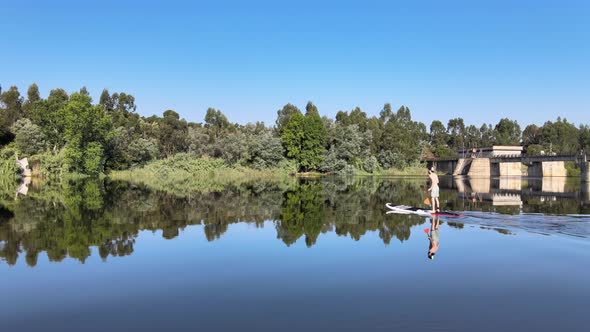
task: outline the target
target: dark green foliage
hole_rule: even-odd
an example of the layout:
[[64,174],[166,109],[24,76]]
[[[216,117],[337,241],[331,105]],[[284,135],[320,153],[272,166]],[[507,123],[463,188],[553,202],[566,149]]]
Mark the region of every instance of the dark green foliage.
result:
[[490,147],[494,144],[495,140],[493,128],[491,124],[483,124],[480,128],[481,138],[481,142],[480,147]]
[[495,144],[500,145],[520,145],[521,139],[521,131],[520,127],[517,122],[518,121],[513,121],[506,118],[502,118],[499,122],[494,128],[495,140]]
[[348,112],[339,111],[334,120],[326,116],[321,117],[315,105],[309,101],[304,116],[295,105],[287,104],[278,111],[275,128],[268,128],[261,122],[244,125],[231,123],[221,111],[213,108],[207,109],[203,124],[186,122],[176,111],[168,110],[161,116],[143,117],[136,113],[135,97],[125,92],[110,93],[104,88],[97,103],[93,104],[88,90],[84,87],[70,96],[62,89],[52,89],[46,99],[41,97],[38,86],[33,83],[28,88],[25,100],[14,86],[0,94],[0,146],[12,146],[23,156],[29,156],[38,161],[38,170],[46,176],[48,172],[75,172],[94,175],[111,170],[120,170],[137,167],[155,159],[187,152],[193,157],[222,158],[228,165],[267,169],[281,164],[296,165],[298,171],[319,171],[332,173],[351,174],[358,171],[371,173],[383,169],[395,168],[399,170],[415,165],[422,158],[457,158],[457,148],[485,147],[502,144],[506,145],[523,144],[528,153],[556,153],[571,154],[590,149],[590,130],[587,125],[575,126],[559,118],[540,127],[533,125],[527,126],[521,136],[520,127],[516,121],[501,119],[497,125],[485,124],[478,128],[474,125],[466,126],[462,118],[449,119],[446,127],[440,120],[433,120],[428,133],[425,124],[412,120],[410,110],[403,105],[394,113],[390,104],[385,104],[377,116],[370,117],[358,107]]
[[590,126],[586,125],[581,125],[579,129],[579,141],[580,147],[586,153],[590,153]]
[[281,136],[283,135],[283,131],[286,126],[290,121],[291,117],[295,114],[301,114],[301,112],[298,108],[293,105],[289,103],[285,105],[282,109],[277,111],[276,129],[279,135]]
[[532,125],[528,125],[525,129],[522,134],[522,142],[524,146],[535,145],[536,145],[540,144],[541,140],[541,128],[533,124]]
[[148,162],[157,158],[159,154],[157,143],[154,139],[145,139],[140,137],[132,141],[129,145],[127,151],[127,157],[131,165],[139,165],[144,164]]
[[455,118],[449,120],[447,125],[448,141],[448,146],[455,150],[459,148],[465,148],[465,126],[463,118]]
[[579,135],[578,130],[573,124],[569,123],[566,119],[562,119],[558,117],[556,122],[547,121],[542,128],[542,133],[541,144],[545,148],[545,152],[550,152],[560,154],[575,154],[579,151],[580,147]]
[[387,104],[381,114],[381,119],[385,120],[384,129],[381,139],[380,146],[380,151],[377,156],[378,160],[384,168],[389,168],[394,167],[403,169],[408,165],[418,160],[423,148],[427,143],[428,138],[425,125],[411,120],[411,116],[409,108],[401,106],[396,113],[391,113],[390,108]]
[[0,178],[5,179],[8,181],[15,181],[17,176],[20,172],[20,168],[17,166],[16,162],[18,155],[17,150],[9,146],[4,148],[0,149]]
[[16,86],[12,86],[11,88],[5,91],[0,94],[0,120],[2,125],[6,127],[10,127],[15,121],[22,117],[22,109],[23,99],[20,94]]
[[215,138],[218,138],[222,132],[230,127],[230,123],[227,118],[220,110],[216,110],[212,108],[209,108],[206,113],[205,118],[205,127],[211,130]]
[[288,121],[281,130],[281,140],[286,152],[286,157],[293,159],[300,165],[302,161],[302,155],[304,135],[305,117],[300,112],[296,112],[290,116]]
[[65,151],[65,159],[68,170],[88,174],[97,174],[103,171],[104,167],[104,147],[111,138],[112,123],[110,118],[102,107],[96,105],[92,105],[90,97],[84,94],[74,93],[64,107],[59,110],[59,115],[64,121],[64,137],[66,142]]
[[306,111],[303,129],[304,133],[303,137],[300,166],[306,171],[319,169],[322,164],[324,157],[327,132],[323,122],[320,117],[316,107],[310,101],[306,107]]
[[15,124],[11,127],[11,131],[15,134],[15,146],[23,157],[30,156],[44,151],[47,146],[47,143],[43,132],[40,127],[32,123],[29,119],[24,118],[15,122]]
[[163,117],[157,120],[157,124],[159,125],[159,139],[164,155],[168,157],[180,152],[185,152],[187,149],[188,127],[187,123],[184,119],[180,120],[179,114],[171,110],[168,110],[163,113]]

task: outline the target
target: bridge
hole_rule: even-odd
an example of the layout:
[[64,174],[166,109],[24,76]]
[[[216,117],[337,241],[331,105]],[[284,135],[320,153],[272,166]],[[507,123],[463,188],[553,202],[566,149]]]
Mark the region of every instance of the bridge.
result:
[[[547,177],[558,176],[567,176],[567,171],[565,167],[565,162],[575,162],[580,169],[582,182],[590,182],[589,173],[590,166],[588,160],[588,155],[581,153],[574,155],[535,155],[533,156],[523,155],[521,146],[494,146],[489,148],[469,149],[470,150],[463,149],[459,151],[460,158],[427,158],[420,160],[427,163],[428,167],[434,167],[439,171],[458,176],[465,175],[471,177],[519,176]],[[523,169],[523,165],[528,166]]]

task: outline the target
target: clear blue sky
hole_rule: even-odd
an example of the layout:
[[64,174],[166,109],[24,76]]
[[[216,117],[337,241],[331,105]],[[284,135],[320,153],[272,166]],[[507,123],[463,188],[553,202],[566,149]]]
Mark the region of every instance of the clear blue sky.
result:
[[113,1],[54,1],[0,0],[0,82],[4,88],[16,84],[24,94],[32,82],[39,84],[43,97],[53,88],[60,87],[72,92],[85,85],[97,101],[102,88],[134,95],[141,115],[161,114],[165,109],[174,109],[187,120],[201,122],[208,107],[220,108],[232,122],[246,123],[260,120],[273,125],[278,109],[289,102],[303,109],[309,99],[316,104],[321,114],[333,117],[338,110],[350,110],[357,106],[370,115],[377,115],[386,101],[396,109],[402,104],[411,108],[413,118],[429,125],[433,118],[444,121],[461,116],[467,124],[496,123],[503,117],[515,118],[522,127],[531,123],[541,124],[561,116],[576,124],[590,122],[590,1],[497,0],[489,1],[300,1]]

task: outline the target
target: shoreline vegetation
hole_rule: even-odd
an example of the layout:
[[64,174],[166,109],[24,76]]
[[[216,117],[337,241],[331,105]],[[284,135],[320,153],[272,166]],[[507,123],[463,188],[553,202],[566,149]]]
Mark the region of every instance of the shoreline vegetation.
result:
[[[468,125],[460,117],[449,120],[446,126],[439,120],[433,120],[429,126],[413,119],[409,108],[402,105],[395,111],[388,102],[376,115],[370,116],[357,107],[349,111],[338,111],[334,118],[322,116],[310,100],[302,111],[294,105],[287,104],[278,110],[275,123],[269,127],[262,122],[243,124],[233,123],[218,109],[207,108],[203,123],[184,120],[174,110],[165,110],[161,116],[139,116],[134,96],[124,92],[112,93],[103,89],[98,102],[94,102],[85,87],[74,93],[68,93],[62,89],[52,89],[46,99],[42,98],[37,85],[32,83],[23,97],[15,85],[0,93],[0,177],[18,178],[18,169],[13,162],[18,158],[27,157],[34,176],[47,179],[61,179],[104,176],[151,184],[155,187],[171,186],[176,190],[188,189],[190,184],[199,189],[205,188],[205,184],[215,187],[256,178],[272,180],[292,175],[299,177],[313,177],[331,175],[426,176],[426,168],[418,162],[423,158],[456,158],[458,148],[500,145],[522,145],[528,154],[550,153],[571,154],[590,150],[590,126],[583,124],[577,126],[559,117],[556,122],[546,121],[543,126],[527,125],[523,131],[516,121],[504,118],[496,124]],[[567,165],[569,175],[580,174],[574,165]]]

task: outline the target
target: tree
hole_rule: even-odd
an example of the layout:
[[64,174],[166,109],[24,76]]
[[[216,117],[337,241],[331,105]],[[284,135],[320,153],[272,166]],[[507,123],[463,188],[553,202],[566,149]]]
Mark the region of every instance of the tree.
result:
[[55,89],[50,91],[47,100],[39,100],[34,106],[31,111],[31,118],[32,122],[40,127],[46,138],[49,147],[55,150],[59,149],[64,146],[65,142],[64,136],[65,126],[65,120],[59,111],[64,108],[70,98],[64,89]]
[[100,105],[105,108],[106,112],[113,112],[115,107],[113,100],[110,95],[108,90],[107,89],[103,89],[99,99],[99,105]]
[[303,137],[300,166],[305,170],[316,170],[322,165],[325,149],[326,134],[326,129],[323,122],[320,117],[316,106],[311,102],[307,102],[306,111],[303,129],[304,134]]
[[442,122],[438,120],[433,120],[430,126],[430,136],[429,134],[431,149],[431,153],[436,157],[441,158],[445,158],[452,157],[456,156],[456,151],[448,147],[449,137],[447,130]]
[[586,154],[590,153],[590,126],[588,125],[581,125],[579,129],[579,143],[580,147]]
[[128,159],[131,164],[143,164],[149,161],[156,159],[159,155],[159,151],[157,143],[154,139],[145,139],[140,137],[129,144],[127,151],[127,155]]
[[301,111],[295,106],[289,103],[288,103],[281,109],[277,111],[276,129],[278,134],[282,136],[284,128],[289,122],[292,116],[298,113],[301,114]]
[[466,146],[471,148],[476,147],[480,147],[482,138],[481,137],[481,133],[479,129],[475,126],[474,125],[470,125],[466,127],[465,132],[465,144]]
[[301,112],[297,112],[290,115],[288,122],[283,125],[281,129],[281,135],[280,135],[283,146],[285,148],[286,156],[296,161],[299,167],[301,165],[303,157],[302,153],[303,149],[303,141],[305,137],[304,129],[305,118]]
[[445,146],[447,145],[448,137],[445,126],[442,122],[438,120],[433,120],[430,126],[430,144],[434,147]]
[[448,143],[449,147],[456,150],[456,149],[465,147],[465,126],[464,122],[462,118],[453,118],[448,121],[447,127],[447,131],[449,135],[449,139]]
[[280,138],[273,136],[271,132],[264,132],[259,135],[253,136],[249,142],[248,151],[249,159],[248,161],[251,166],[258,169],[273,167],[277,166],[283,158],[284,150]]
[[111,136],[112,121],[101,106],[91,104],[91,98],[86,95],[78,93],[74,93],[64,107],[59,110],[59,116],[65,120],[64,137],[66,142],[65,157],[68,170],[82,173],[95,175],[103,171],[105,158],[104,153],[104,148]]
[[388,104],[386,104],[381,114],[381,119],[387,120],[384,126],[384,130],[382,135],[377,158],[384,168],[388,168],[392,167],[403,168],[410,164],[419,160],[423,147],[427,143],[428,137],[425,125],[411,120],[411,114],[409,108],[401,106],[395,114],[387,114]]
[[231,125],[227,118],[220,110],[216,110],[213,108],[209,108],[206,113],[205,119],[205,127],[210,129],[213,133],[216,140],[222,131],[226,129]]
[[524,146],[535,145],[536,145],[540,144],[541,140],[541,128],[533,124],[531,124],[526,127],[522,134],[522,142]]
[[502,118],[499,122],[494,129],[495,143],[499,145],[520,145],[521,135],[521,130],[516,120],[510,120],[506,118]]
[[22,109],[23,99],[20,94],[16,86],[12,86],[10,89],[0,94],[0,106],[4,105],[0,109],[0,114],[1,116],[0,121],[4,127],[9,127],[17,120],[22,116]]
[[168,110],[163,113],[163,117],[158,120],[159,126],[159,142],[162,147],[164,153],[168,158],[176,153],[186,151],[187,145],[188,125],[184,119],[180,120],[179,114],[172,110]]
[[370,132],[361,132],[356,124],[351,126],[336,125],[330,132],[329,139],[330,151],[334,153],[336,158],[344,161],[348,164],[355,164],[356,162],[369,157],[370,152],[367,148],[371,143],[371,137]]
[[542,128],[541,135],[542,137],[541,144],[546,150],[560,154],[576,154],[580,148],[579,136],[578,129],[572,124],[567,121],[567,119],[562,120],[559,116],[556,122],[547,121]]
[[44,135],[40,127],[34,124],[28,119],[24,118],[15,122],[11,129],[15,136],[15,143],[16,147],[23,155],[28,156],[43,152],[47,143]]
[[29,86],[29,87],[27,91],[27,99],[23,104],[22,108],[23,112],[24,117],[31,117],[32,110],[35,106],[35,104],[41,101],[41,99],[38,86],[34,83]]
[[494,140],[495,140],[493,128],[491,124],[487,124],[486,126],[485,122],[480,128],[481,138],[481,147],[490,147],[494,144]]

